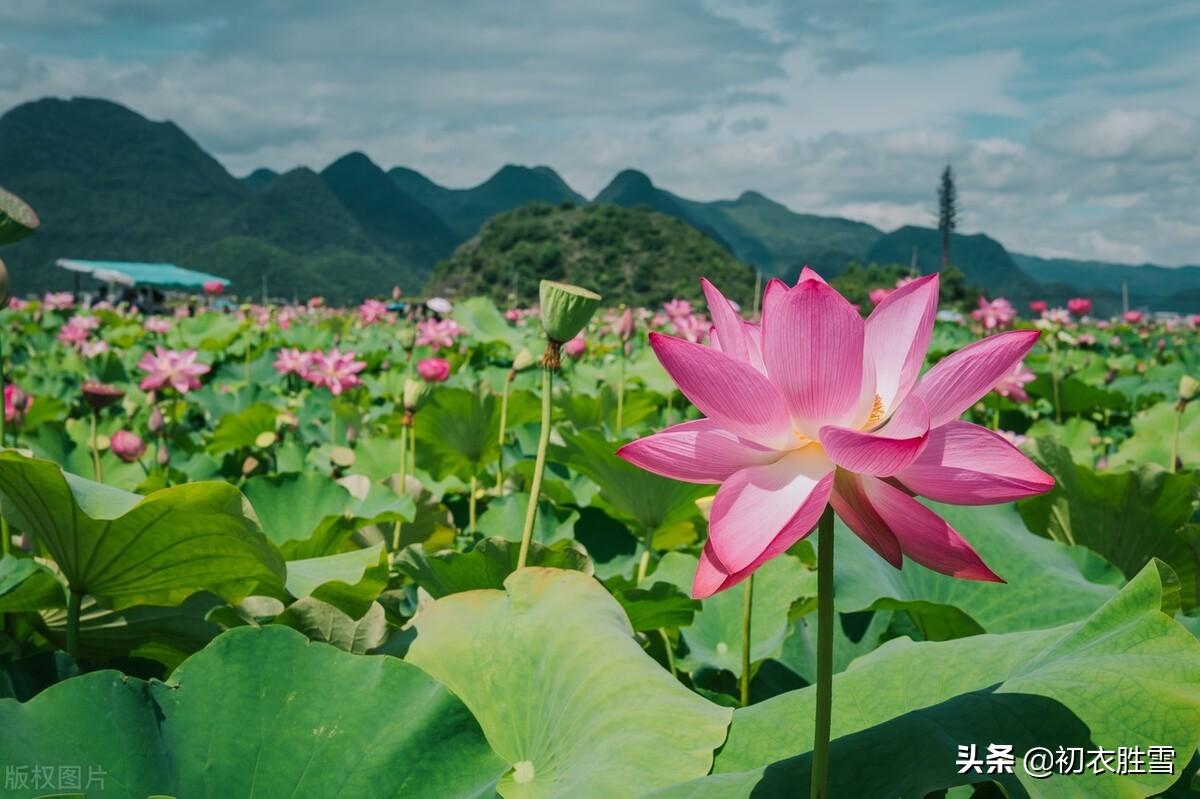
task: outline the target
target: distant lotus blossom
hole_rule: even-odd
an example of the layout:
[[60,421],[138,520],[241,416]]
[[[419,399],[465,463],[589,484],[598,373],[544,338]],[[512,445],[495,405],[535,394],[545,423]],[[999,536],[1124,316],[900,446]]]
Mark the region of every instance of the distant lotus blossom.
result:
[[505,317],[508,321],[516,323],[533,316],[538,316],[541,309],[537,306],[533,306],[528,308],[514,308],[508,309],[505,313]]
[[56,337],[59,342],[78,349],[90,338],[90,331],[83,327],[73,324],[74,320],[72,320],[61,327]]
[[451,370],[450,362],[442,358],[427,358],[418,362],[417,367],[417,371],[421,378],[427,382],[434,383],[439,383],[444,381],[449,377]]
[[971,313],[972,318],[982,323],[985,330],[992,330],[1004,328],[1011,324],[1016,315],[1015,309],[1007,299],[999,297],[989,302],[984,296],[979,298],[979,308]]
[[1076,297],[1068,299],[1067,308],[1071,314],[1081,317],[1090,313],[1092,309],[1092,301],[1087,298]]
[[895,289],[899,289],[921,278],[914,276],[906,276],[898,279],[895,284]]
[[1123,319],[1126,323],[1133,324],[1137,324],[1143,321],[1145,315],[1140,311],[1132,310],[1124,313],[1123,315]]
[[430,346],[436,351],[442,348],[448,348],[453,346],[456,338],[466,332],[453,320],[424,319],[416,325],[417,333],[416,346]]
[[288,308],[280,309],[276,316],[276,321],[280,329],[285,330],[289,329],[296,314],[292,309]]
[[870,291],[868,295],[869,301],[875,306],[879,305],[884,299],[892,293],[893,289],[878,287]]
[[1024,388],[1026,384],[1036,379],[1035,375],[1020,361],[996,383],[993,389],[999,396],[1011,399],[1018,402],[1029,402],[1029,397]]
[[689,301],[682,299],[672,299],[663,305],[663,310],[669,318],[674,319],[679,317],[690,316],[693,312],[693,306]]
[[1200,314],[1194,314],[1189,317],[1189,324],[1194,328],[1200,328]]
[[1042,319],[1049,323],[1064,325],[1070,324],[1072,320],[1071,313],[1067,309],[1059,307],[1047,310],[1042,313]]
[[369,325],[379,322],[388,318],[389,314],[387,305],[381,301],[374,299],[367,299],[359,306],[358,313],[362,324]]
[[27,301],[14,297],[10,299],[9,308],[15,311],[24,310],[28,305]]
[[139,385],[142,390],[160,389],[170,385],[183,395],[201,386],[199,377],[209,372],[210,366],[196,362],[197,352],[194,348],[182,352],[168,349],[156,344],[155,353],[146,353],[137,364],[138,368],[148,373]]
[[4,415],[6,422],[20,421],[33,405],[35,399],[15,385],[10,383],[4,386]]
[[104,340],[96,339],[94,340],[85,340],[79,347],[79,351],[82,357],[90,359],[100,356],[110,351],[110,346],[108,342]]
[[188,318],[190,315],[190,309],[186,306],[182,305],[175,308],[173,314],[176,319]]
[[110,440],[110,449],[119,459],[127,463],[137,462],[144,454],[146,450],[146,444],[140,436],[130,431],[120,430],[113,434]]
[[355,360],[357,354],[353,352],[342,353],[335,347],[328,352],[317,351],[312,353],[309,367],[301,376],[318,387],[325,386],[335,397],[350,388],[361,384],[358,375],[366,366],[365,362]]
[[1047,310],[1048,306],[1047,302],[1043,300],[1036,300],[1030,302],[1028,306],[1030,311],[1036,314],[1042,314]]
[[1110,347],[1115,348],[1122,348],[1122,341],[1120,337],[1114,334],[1110,339],[1109,343]]
[[632,308],[627,307],[624,311],[613,324],[613,333],[622,341],[629,341],[632,337],[635,329],[634,318]]
[[52,310],[66,310],[72,308],[75,304],[74,295],[70,292],[52,292],[44,295],[43,299],[43,303],[46,308]]
[[451,313],[453,307],[451,303],[448,299],[441,297],[434,297],[425,302],[426,307],[438,314],[447,314]]
[[205,294],[211,296],[217,296],[222,294],[224,289],[224,285],[223,281],[213,280],[203,282],[202,287]]
[[1015,447],[1019,448],[1024,446],[1027,441],[1027,436],[1010,431],[1005,430],[997,431],[999,435]]
[[169,333],[172,327],[172,323],[168,320],[159,316],[154,316],[145,320],[143,324],[143,329],[147,332],[162,335]]
[[684,316],[677,316],[672,319],[672,326],[676,335],[690,342],[696,343],[703,342],[707,337],[711,326],[707,317],[700,314],[691,314]]
[[649,322],[649,326],[656,329],[665,327],[671,322],[670,318],[665,313],[659,312],[654,314],[653,314]]
[[581,333],[574,338],[565,343],[563,350],[568,357],[575,359],[579,358],[585,353],[587,346],[586,341]]
[[1089,347],[1095,345],[1096,341],[1095,336],[1089,333],[1081,333],[1077,339],[1077,343],[1081,346]]
[[282,348],[273,364],[276,371],[281,375],[294,374],[302,375],[310,367],[313,353],[301,351],[297,348]]

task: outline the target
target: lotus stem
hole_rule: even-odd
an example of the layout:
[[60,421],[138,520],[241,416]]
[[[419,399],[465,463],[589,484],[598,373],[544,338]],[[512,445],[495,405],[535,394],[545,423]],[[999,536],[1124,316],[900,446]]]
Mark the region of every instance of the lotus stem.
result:
[[1170,455],[1170,463],[1168,468],[1170,473],[1175,473],[1177,469],[1179,446],[1181,431],[1181,423],[1186,404],[1182,400],[1176,404],[1176,412],[1174,416],[1174,427],[1173,431]]
[[97,430],[98,424],[99,411],[94,409],[91,418],[91,436],[90,441],[92,453],[95,478],[96,482],[103,482],[103,478]]
[[80,615],[83,593],[74,589],[70,589],[69,596],[66,635],[66,651],[73,659],[78,660],[78,643],[80,620]]
[[497,467],[498,465],[496,489],[498,494],[502,493],[504,480],[504,457],[503,448],[505,444],[509,398],[511,384],[515,376],[515,370],[510,370],[505,381],[501,398],[501,408],[499,425]]
[[468,531],[473,541],[476,531],[477,508],[476,504],[477,478],[475,474],[471,474],[469,487],[468,510],[469,526]]
[[669,636],[667,632],[664,628],[659,628],[657,631],[661,637],[663,642],[668,668],[672,676],[675,677],[676,673],[673,650]]
[[623,416],[625,385],[626,357],[625,344],[622,341],[619,351],[617,397],[616,422],[616,435],[620,438],[623,428]]
[[829,765],[829,747],[831,726],[834,604],[834,520],[832,507],[827,505],[818,524],[818,637],[817,646],[816,709],[810,795],[810,799],[828,799],[827,784]]
[[416,471],[415,452],[415,424],[410,420],[408,427],[408,446],[409,468],[409,472],[415,476]]
[[[406,494],[407,466],[408,461],[407,446],[407,429],[411,419],[411,413],[406,411],[405,416],[405,422],[401,429],[400,442],[401,446],[400,457],[399,488],[401,495]],[[392,536],[392,549],[394,553],[400,549],[401,531],[401,523],[398,519],[393,525]]]
[[742,621],[742,669],[740,682],[741,694],[741,703],[743,707],[748,706],[750,701],[752,630],[752,617],[754,573],[745,581]]
[[558,362],[558,351],[561,346],[552,340],[548,342],[546,353],[543,357],[542,402],[541,427],[536,457],[517,564],[518,569],[525,566],[537,512],[538,501],[542,482],[550,433],[552,402],[553,374]]
[[653,546],[654,529],[647,529],[643,541],[642,551],[637,570],[635,582],[640,584],[645,578],[648,572],[649,563]]

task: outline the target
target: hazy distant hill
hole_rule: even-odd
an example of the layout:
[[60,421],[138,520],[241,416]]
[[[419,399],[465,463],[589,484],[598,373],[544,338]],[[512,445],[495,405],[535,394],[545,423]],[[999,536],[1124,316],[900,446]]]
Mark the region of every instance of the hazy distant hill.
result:
[[241,178],[242,182],[249,187],[256,190],[263,189],[276,179],[279,175],[276,171],[264,167],[260,167],[248,175]]
[[554,170],[544,166],[530,167],[510,165],[503,167],[485,182],[475,187],[464,189],[453,189],[440,186],[414,170],[403,167],[394,167],[388,174],[399,189],[436,212],[461,241],[474,235],[488,219],[498,214],[532,202],[556,203],[564,201],[583,205],[587,200],[570,188]]
[[607,203],[578,206],[532,204],[494,217],[476,236],[459,248],[451,259],[439,265],[430,284],[433,291],[488,295],[505,302],[514,294],[525,304],[536,300],[539,279],[547,278],[575,282],[597,289],[608,301],[655,305],[674,297],[701,298],[699,278],[705,275],[719,285],[726,294],[744,303],[750,302],[754,281],[753,272],[712,240],[680,220],[644,208],[628,209]]
[[1104,312],[1114,312],[1124,284],[1128,287],[1130,307],[1148,307],[1159,310],[1174,310],[1182,312],[1194,312],[1200,308],[1200,266],[1187,266],[1168,268],[1148,264],[1137,266],[1058,258],[1044,258],[1012,252],[1012,257],[1019,268],[1039,283],[1056,284],[1060,287],[1057,292],[1047,292],[1047,301],[1061,303],[1073,294],[1088,296],[1106,295],[1112,298],[1113,306]]
[[[999,242],[983,234],[964,235],[954,234],[951,240],[951,261],[964,275],[968,284],[985,288],[992,294],[1023,295],[1030,282],[1027,276],[1018,269],[1011,256]],[[937,271],[941,265],[941,235],[937,229],[912,226],[904,226],[895,231],[882,235],[867,252],[866,259],[869,263],[907,265],[915,262],[919,272],[926,273]]]

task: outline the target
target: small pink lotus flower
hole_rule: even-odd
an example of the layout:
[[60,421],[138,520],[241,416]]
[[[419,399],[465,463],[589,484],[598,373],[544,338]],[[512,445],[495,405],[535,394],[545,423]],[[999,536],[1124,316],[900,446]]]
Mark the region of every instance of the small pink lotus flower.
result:
[[417,331],[416,346],[430,346],[436,351],[442,348],[448,348],[453,346],[456,338],[465,332],[454,320],[424,319],[415,326]]
[[[632,308],[627,307],[613,325],[613,333],[622,341],[629,341],[632,337],[635,329],[634,318]],[[675,317],[677,320],[682,317]]]
[[1124,313],[1122,318],[1126,323],[1133,324],[1137,324],[1143,321],[1145,315],[1140,311],[1132,310]]
[[209,296],[218,296],[222,294],[224,289],[224,285],[223,281],[213,280],[203,282],[202,287],[205,294]]
[[587,346],[586,341],[581,333],[567,342],[563,345],[563,350],[567,356],[573,359],[578,359],[585,353]]
[[1043,300],[1036,300],[1030,302],[1028,306],[1031,312],[1039,315],[1045,312],[1049,305]]
[[1073,315],[1081,317],[1090,313],[1092,309],[1092,301],[1087,298],[1076,297],[1068,299],[1067,306],[1068,311]]
[[513,308],[506,310],[505,315],[506,320],[510,322],[515,322],[522,317],[521,316],[519,309]]
[[312,353],[309,368],[300,376],[319,387],[324,386],[336,397],[346,390],[360,384],[359,374],[366,366],[365,362],[355,360],[356,354],[352,352],[342,353],[336,347],[327,353],[319,351]]
[[699,314],[689,314],[671,318],[671,324],[676,335],[690,342],[697,343],[704,341],[709,334],[710,324],[708,318]]
[[440,358],[427,358],[418,362],[417,367],[417,371],[421,378],[427,382],[434,383],[444,382],[449,377],[451,370],[450,364],[446,359]]
[[43,300],[43,305],[50,310],[66,310],[72,308],[75,304],[74,295],[70,292],[52,292],[44,295]]
[[139,385],[142,390],[160,389],[170,385],[183,395],[201,386],[198,378],[210,371],[210,366],[196,362],[197,352],[194,348],[182,352],[166,349],[160,345],[156,345],[155,353],[146,353],[137,364],[138,368],[148,373]]
[[1077,342],[1080,346],[1089,347],[1096,345],[1096,339],[1094,335],[1090,333],[1082,333],[1077,337]]
[[881,287],[877,287],[869,292],[868,297],[873,306],[877,306],[895,290]]
[[971,313],[972,318],[982,323],[984,328],[989,331],[1006,327],[1011,324],[1016,315],[1015,309],[1007,299],[999,297],[989,302],[985,297],[979,297],[979,308]]
[[280,375],[295,374],[301,375],[307,371],[311,365],[313,353],[301,351],[297,348],[282,348],[273,364],[275,369]]
[[146,443],[135,433],[123,429],[113,434],[110,440],[110,447],[112,451],[118,458],[127,463],[137,462],[144,454],[146,450]]
[[1067,309],[1061,308],[1054,308],[1042,312],[1042,320],[1048,323],[1062,325],[1069,325],[1072,320],[1071,314]]
[[358,313],[361,321],[363,325],[371,325],[389,318],[389,314],[387,305],[381,301],[374,299],[367,299],[359,306]]
[[693,311],[693,306],[689,301],[682,299],[673,299],[663,304],[663,310],[667,317],[673,319],[679,317],[692,315]]
[[20,421],[32,406],[35,398],[27,394],[14,384],[5,384],[3,396],[4,400],[4,417],[7,422]]
[[143,324],[143,329],[147,332],[160,335],[164,335],[170,332],[172,325],[170,321],[160,316],[154,316],[145,320]]
[[73,324],[73,320],[61,327],[56,337],[61,342],[78,350],[86,340],[91,336],[89,330],[80,326]]
[[85,340],[79,347],[79,351],[81,356],[87,359],[93,359],[110,351],[110,347],[108,341],[96,339],[98,340]]
[[1020,361],[994,385],[993,391],[1000,396],[1019,402],[1029,402],[1029,397],[1024,388],[1026,384],[1036,379],[1035,375]]
[[865,321],[840,294],[807,268],[794,288],[774,279],[765,288],[761,326],[743,321],[714,286],[702,280],[715,327],[710,348],[652,332],[650,345],[677,386],[706,416],[627,444],[617,454],[642,468],[681,481],[721,484],[712,506],[708,538],[692,588],[693,595],[702,598],[730,587],[810,533],[828,504],[875,551],[897,568],[906,556],[935,571],[966,579],[999,581],[963,537],[912,495],[959,504],[986,504],[1010,501],[1049,490],[1054,480],[996,433],[958,418],[1019,363],[1037,341],[1038,331],[1005,332],[974,342],[921,373],[937,310],[938,275],[923,277],[890,294]]

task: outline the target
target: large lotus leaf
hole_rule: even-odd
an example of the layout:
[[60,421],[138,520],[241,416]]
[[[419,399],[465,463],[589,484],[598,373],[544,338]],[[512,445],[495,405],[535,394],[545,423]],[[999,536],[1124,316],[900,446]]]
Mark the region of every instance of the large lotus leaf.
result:
[[509,324],[490,299],[483,297],[473,297],[457,303],[452,312],[453,319],[468,332],[475,341],[482,343],[503,343],[517,350],[523,340],[521,331]]
[[0,613],[30,611],[48,608],[64,607],[66,603],[65,588],[50,568],[30,558],[19,558],[7,553],[0,561]]
[[[477,519],[477,531],[484,536],[501,537],[519,541],[521,537],[525,515],[529,499],[528,493],[514,492],[490,501],[487,508]],[[545,545],[564,538],[573,538],[575,526],[579,519],[579,512],[574,510],[560,510],[550,500],[540,499],[532,539]]]
[[[770,560],[757,570],[754,575],[751,622],[751,661],[755,662],[779,656],[789,629],[788,614],[793,602],[803,596],[816,596],[816,573],[805,568],[797,558],[785,555]],[[681,634],[690,651],[680,663],[687,668],[706,666],[731,671],[736,677],[742,674],[743,607],[748,580],[704,600],[691,625],[682,629]],[[658,580],[670,583],[687,592],[690,588],[698,561],[694,556],[671,552],[665,555],[654,572],[642,582],[644,587]]]
[[[556,402],[556,410],[562,420],[570,423],[578,430],[605,427],[610,431],[616,429],[617,393],[615,380],[603,386],[594,394],[577,393],[573,392],[560,395]],[[650,418],[657,418],[659,410],[658,397],[648,392],[627,387],[622,410],[622,426],[626,432]]]
[[640,632],[661,628],[684,627],[691,624],[695,615],[701,608],[701,601],[693,599],[684,591],[672,583],[655,581],[652,577],[645,580],[642,586],[638,586],[629,578],[618,574],[608,578],[604,582],[609,591],[625,610],[634,630]]
[[1065,449],[1044,438],[1038,442],[1037,453],[1047,470],[1055,477],[1056,485],[1049,493],[1019,503],[1019,510],[1029,529],[1052,538],[1089,547],[1131,577],[1155,556],[1169,564],[1181,578],[1184,607],[1197,605],[1200,570],[1196,561],[1200,553],[1182,533],[1200,505],[1200,483],[1194,473],[1169,473],[1152,464],[1128,472],[1097,472],[1074,463]]
[[330,644],[350,653],[362,654],[381,645],[386,640],[388,627],[385,611],[379,603],[373,602],[365,613],[358,619],[353,618],[334,606],[310,596],[296,601],[275,618],[275,623],[287,625],[301,632],[311,640]]
[[1108,460],[1111,467],[1154,463],[1164,468],[1170,468],[1172,446],[1177,420],[1179,425],[1179,439],[1176,454],[1184,468],[1200,468],[1200,402],[1189,403],[1180,417],[1175,407],[1176,402],[1163,402],[1154,405],[1136,415],[1132,420],[1133,433]]
[[[890,638],[889,627],[895,617],[894,613],[887,611],[849,613],[837,613],[833,633],[833,673],[843,671],[855,659],[875,649],[886,638]],[[809,613],[793,621],[792,630],[784,642],[783,649],[777,660],[809,684],[816,683],[818,634],[816,614]]]
[[242,410],[221,416],[208,445],[209,452],[216,455],[254,446],[257,438],[263,433],[275,431],[279,410],[265,403],[256,403]]
[[1041,419],[1031,426],[1025,433],[1030,440],[1045,437],[1051,438],[1069,449],[1074,461],[1092,466],[1101,450],[1096,443],[1099,437],[1099,430],[1094,422],[1078,417],[1072,417],[1060,425],[1049,419]]
[[287,561],[286,591],[298,599],[310,596],[332,605],[355,619],[360,618],[370,607],[372,603],[388,585],[388,557],[384,545],[380,543],[368,548],[308,559]]
[[40,226],[38,217],[31,207],[20,198],[0,187],[0,245],[13,243],[33,233]]
[[1000,633],[1054,626],[1086,617],[1115,594],[1124,580],[1120,572],[1089,550],[1052,541],[1030,534],[1012,504],[976,507],[953,506],[929,502],[929,506],[958,530],[1007,584],[956,579],[931,571],[910,560],[899,571],[886,562],[839,521],[836,536],[836,605],[841,612],[875,609],[908,611],[929,639],[944,639],[983,631]]
[[[0,700],[0,767],[47,763],[82,765],[85,781],[90,764],[103,767],[104,789],[88,791],[88,797],[142,799],[149,795],[221,798],[429,797],[433,799],[491,796],[504,765],[491,750],[462,702],[418,669],[395,658],[353,656],[323,644],[313,644],[295,630],[275,625],[262,628],[242,627],[224,634],[177,669],[167,683],[145,682],[111,671],[95,672],[54,685],[25,704]],[[15,790],[4,795],[13,799],[40,796],[42,790]]]
[[657,532],[676,524],[689,524],[699,513],[694,501],[713,492],[712,486],[687,484],[650,474],[614,455],[620,444],[611,440],[597,430],[586,430],[578,433],[561,432],[565,446],[552,448],[554,459],[585,475],[599,485],[601,490],[594,501],[617,516],[633,524],[640,536],[649,530]]
[[383,481],[400,472],[401,456],[405,449],[399,437],[393,438],[377,435],[360,439],[355,444],[355,460],[349,471],[354,474],[364,475],[373,481]]
[[635,640],[624,610],[594,579],[578,572],[528,567],[510,575],[503,590],[479,590],[443,597],[414,617],[417,635],[406,657],[449,687],[474,712],[495,752],[512,766],[500,783],[499,792],[508,799],[542,797],[596,797],[633,796],[708,772],[714,749],[722,743],[730,712],[690,692],[645,654]]
[[73,590],[108,600],[117,609],[139,604],[175,605],[196,591],[208,590],[233,601],[245,595],[257,584],[279,585],[284,575],[283,559],[261,531],[241,492],[225,482],[190,483],[163,489],[144,497],[65,474],[55,463],[0,451],[0,494],[7,515],[16,528],[32,533],[55,560]]
[[[398,568],[432,596],[438,598],[455,593],[486,588],[497,589],[502,588],[508,576],[516,570],[520,547],[519,542],[497,537],[481,539],[470,552],[447,550],[430,553],[420,544],[409,545],[400,554],[396,562]],[[548,547],[531,541],[526,563],[532,565],[579,571],[590,574],[592,567],[586,553],[572,539],[561,539]]]
[[[1152,564],[1088,619],[1050,629],[937,642],[891,641],[833,677],[831,796],[865,797],[921,796],[943,788],[994,779],[1003,782],[1009,796],[1088,799],[1151,796],[1169,787],[1200,739],[1200,643],[1161,610],[1165,592],[1159,570]],[[661,791],[657,796],[697,799],[784,795],[808,784],[815,689],[805,687],[735,712],[728,739],[714,765],[715,776]],[[1034,779],[1022,773],[1021,756],[1033,745],[1056,749],[1059,745],[1098,748],[1169,746],[1179,753],[1175,774],[1091,774]],[[1017,761],[1014,775],[957,774],[957,746],[975,743],[984,755],[989,743],[1013,744]]]
[[[498,460],[501,401],[496,395],[459,388],[441,387],[433,395],[433,401],[416,415],[415,428],[417,463],[440,479],[452,474],[466,481],[473,474],[478,476],[486,472]],[[507,426],[510,430],[540,418],[538,407],[524,400],[529,394],[515,394],[510,397]]]
[[197,348],[214,352],[220,352],[228,348],[234,340],[243,334],[241,324],[234,315],[220,314],[203,314],[179,320],[172,331],[172,339],[179,341],[183,347]]
[[252,477],[242,488],[253,507],[267,536],[289,556],[297,558],[327,554],[332,551],[353,531],[353,527],[340,526],[335,523],[348,515],[354,499],[347,489],[329,477],[313,472]]

